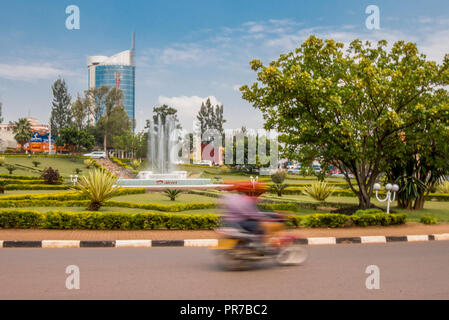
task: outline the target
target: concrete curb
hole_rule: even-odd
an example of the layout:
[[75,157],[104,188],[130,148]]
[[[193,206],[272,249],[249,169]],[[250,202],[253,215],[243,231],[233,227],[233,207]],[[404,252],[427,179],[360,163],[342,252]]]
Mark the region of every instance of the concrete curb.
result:
[[[118,240],[96,241],[72,240],[52,240],[30,241],[22,241],[0,240],[0,248],[107,248],[140,248],[163,247],[216,247],[218,243],[218,239],[187,239],[185,240]],[[294,239],[294,244],[309,245],[324,245],[347,244],[351,243],[360,244],[385,243],[394,242],[419,242],[432,241],[449,240],[449,233],[444,234],[424,235],[390,236],[372,236],[350,237],[322,237],[300,238]]]

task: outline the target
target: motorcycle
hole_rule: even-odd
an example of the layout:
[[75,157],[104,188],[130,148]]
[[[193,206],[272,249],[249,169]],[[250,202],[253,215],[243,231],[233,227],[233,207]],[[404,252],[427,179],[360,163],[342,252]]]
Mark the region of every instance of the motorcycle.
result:
[[221,235],[215,250],[217,261],[219,266],[226,270],[245,270],[250,268],[257,262],[273,259],[280,265],[284,266],[289,265],[299,265],[305,262],[308,257],[308,251],[304,247],[294,244],[294,236],[280,234],[286,229],[285,220],[278,215],[273,214],[266,219],[260,222],[264,232],[263,239],[257,239],[261,235],[256,235],[251,233],[237,225],[226,225],[214,230]]

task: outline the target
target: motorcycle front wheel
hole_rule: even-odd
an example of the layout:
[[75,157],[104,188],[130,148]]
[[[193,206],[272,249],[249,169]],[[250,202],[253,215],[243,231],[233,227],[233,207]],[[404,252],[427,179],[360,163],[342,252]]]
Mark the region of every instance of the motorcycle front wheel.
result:
[[286,266],[291,265],[299,265],[305,262],[308,258],[308,251],[306,248],[299,246],[290,246],[280,251],[280,252],[276,257],[276,262],[280,265]]

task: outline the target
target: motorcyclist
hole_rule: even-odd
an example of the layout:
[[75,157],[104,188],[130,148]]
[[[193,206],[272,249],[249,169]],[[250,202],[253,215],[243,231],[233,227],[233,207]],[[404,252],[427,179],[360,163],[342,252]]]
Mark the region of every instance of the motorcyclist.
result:
[[254,196],[256,186],[252,185],[249,187],[243,184],[238,184],[233,190],[237,191],[238,193],[224,195],[222,199],[223,206],[223,216],[222,221],[229,226],[235,226],[244,230],[255,236],[252,244],[258,249],[263,249],[263,241],[265,234],[261,221],[273,216],[260,211],[257,207],[257,196]]

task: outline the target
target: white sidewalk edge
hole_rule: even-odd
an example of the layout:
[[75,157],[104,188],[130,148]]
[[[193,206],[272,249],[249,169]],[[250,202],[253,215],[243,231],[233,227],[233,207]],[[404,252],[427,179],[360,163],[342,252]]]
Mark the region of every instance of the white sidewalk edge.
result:
[[361,243],[386,243],[386,237],[384,236],[362,236],[361,239]]
[[445,233],[447,234],[434,234],[435,241],[436,240],[449,240],[449,233]]
[[148,248],[152,246],[152,240],[116,240],[115,245],[116,248]]
[[428,235],[408,235],[407,237],[407,241],[410,242],[427,241],[429,241],[429,239]]
[[188,240],[184,240],[184,247],[216,247],[218,244],[218,239],[186,239]]
[[42,248],[79,248],[80,246],[80,241],[78,240],[42,240]]
[[311,245],[323,245],[332,244],[336,244],[336,238],[334,237],[314,237],[310,238],[306,238],[308,239],[308,244]]

